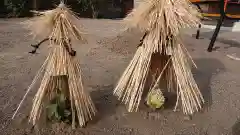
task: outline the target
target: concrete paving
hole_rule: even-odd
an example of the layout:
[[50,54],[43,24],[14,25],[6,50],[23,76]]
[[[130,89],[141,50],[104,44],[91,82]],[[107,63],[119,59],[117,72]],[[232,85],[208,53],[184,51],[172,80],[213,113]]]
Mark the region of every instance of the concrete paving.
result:
[[[83,129],[79,128],[72,130],[70,126],[65,124],[48,124],[40,128],[40,130],[32,131],[26,117],[31,109],[32,99],[37,89],[32,90],[15,120],[11,120],[12,115],[18,104],[43,61],[48,53],[47,43],[41,47],[38,54],[30,56],[27,52],[33,49],[28,45],[37,42],[27,35],[28,31],[24,30],[19,24],[22,19],[8,19],[6,20],[0,20],[0,116],[0,131],[1,135],[30,135],[34,134],[49,135],[133,135],[240,135],[240,68],[240,40],[238,32],[226,31],[222,30],[215,45],[214,51],[210,53],[206,51],[208,45],[212,34],[212,30],[203,28],[199,40],[194,39],[195,30],[185,30],[183,36],[183,40],[198,67],[199,68],[193,70],[194,76],[203,94],[206,101],[205,108],[202,112],[196,113],[190,121],[186,120],[181,111],[173,112],[171,108],[154,112],[150,111],[143,107],[139,112],[133,113],[127,113],[125,107],[118,102],[112,95],[112,91],[117,81],[131,59],[136,49],[135,49],[141,37],[137,34],[121,34],[123,27],[120,20],[99,20],[83,19],[78,23],[83,25],[89,34],[87,35],[88,43],[83,45],[76,44],[74,47],[77,51],[77,57],[80,61],[82,67],[84,83],[85,88],[90,91],[94,101],[99,111],[99,118],[93,122],[88,123],[87,127]],[[113,45],[118,48],[128,50],[129,53],[123,54],[110,49]]]

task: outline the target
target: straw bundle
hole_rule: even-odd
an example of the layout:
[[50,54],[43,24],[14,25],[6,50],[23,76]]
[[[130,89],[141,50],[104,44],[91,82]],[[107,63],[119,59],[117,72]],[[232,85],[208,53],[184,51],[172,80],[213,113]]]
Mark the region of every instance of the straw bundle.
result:
[[[69,39],[73,37],[81,41],[84,41],[82,34],[74,24],[72,24],[72,21],[77,21],[77,19],[73,13],[62,3],[56,9],[44,12],[42,12],[42,15],[28,22],[28,26],[33,26],[38,23],[40,25],[31,30],[38,35],[43,35],[46,31],[50,33],[50,37],[49,35],[51,49],[49,54],[47,58],[39,71],[33,81],[23,99],[23,101],[27,94],[34,85],[39,78],[43,75],[42,81],[33,101],[32,112],[31,110],[29,121],[33,123],[34,126],[41,117],[45,111],[50,102],[55,101],[60,91],[60,98],[63,104],[70,104],[70,114],[73,127],[75,127],[75,120],[77,119],[80,126],[83,126],[95,115],[96,111],[95,107],[88,92],[84,90],[82,82],[80,65],[77,59],[70,55],[71,50],[69,49],[72,47]],[[18,108],[13,117],[14,117],[16,113],[21,105],[21,102]],[[42,31],[38,31],[42,28],[45,29]],[[44,27],[34,29],[41,26]],[[57,104],[61,101],[57,101],[56,100]],[[62,112],[65,113],[65,110]]]
[[[145,34],[140,45],[137,50],[132,60],[120,79],[113,93],[123,102],[128,106],[128,112],[137,111],[145,88],[149,90],[150,95],[154,89],[161,89],[165,91],[175,91],[177,94],[177,100],[175,110],[178,105],[180,99],[184,114],[192,114],[201,109],[204,102],[203,98],[193,77],[191,70],[191,65],[193,62],[187,51],[182,44],[179,35],[181,29],[186,28],[196,27],[200,24],[199,13],[196,8],[192,6],[188,0],[148,0],[150,1],[145,1],[138,7],[131,12],[125,19],[128,25],[128,29],[136,27],[145,32]],[[153,78],[150,84],[154,86],[147,86],[147,81],[149,78]],[[161,87],[165,86],[165,88]]]
[[[23,21],[23,26],[31,31],[31,33],[34,37],[38,36],[39,37],[46,37],[46,35],[53,36],[54,32],[53,33],[54,29],[59,22],[63,23],[64,25],[70,33],[64,33],[67,31],[63,29],[63,33],[62,37],[66,37],[77,38],[81,43],[85,43],[86,41],[83,37],[84,33],[83,31],[83,27],[78,23],[77,22],[79,21],[79,17],[68,7],[62,2],[60,3],[58,7],[52,10],[42,11],[44,12],[36,11],[31,11],[34,12],[36,15],[37,16],[33,18],[24,22]],[[59,17],[59,15],[62,15],[62,17]]]

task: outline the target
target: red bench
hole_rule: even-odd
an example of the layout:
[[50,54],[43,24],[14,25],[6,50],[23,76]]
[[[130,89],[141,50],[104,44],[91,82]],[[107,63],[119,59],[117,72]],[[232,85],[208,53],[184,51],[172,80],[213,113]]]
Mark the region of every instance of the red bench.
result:
[[[210,17],[220,17],[218,21],[217,25],[208,48],[208,51],[211,52],[212,50],[217,37],[224,19],[227,19],[240,20],[240,13],[238,14],[229,14],[227,11],[227,9],[231,9],[229,7],[229,5],[232,5],[239,6],[238,8],[235,8],[240,10],[240,1],[222,0],[190,0],[193,4],[197,6],[201,12],[202,12],[203,16]],[[199,5],[205,3],[215,3],[217,2],[219,3],[220,13],[218,14],[204,13]],[[201,25],[199,25],[199,29],[197,30],[196,39],[198,39],[199,38]]]

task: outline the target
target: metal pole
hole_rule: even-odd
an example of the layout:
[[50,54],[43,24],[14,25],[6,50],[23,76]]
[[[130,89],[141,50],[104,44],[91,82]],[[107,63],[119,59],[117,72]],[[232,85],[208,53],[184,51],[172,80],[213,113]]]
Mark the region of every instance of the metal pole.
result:
[[[199,24],[198,27],[196,35],[196,39],[199,39],[200,34],[201,24]],[[200,13],[202,14],[203,12],[201,8],[198,4],[195,4],[197,7]]]
[[220,17],[217,24],[216,28],[213,35],[211,39],[211,41],[207,50],[209,51],[207,52],[212,52],[213,47],[216,40],[221,27],[222,23],[223,22],[225,17],[224,4],[224,0],[220,0]]

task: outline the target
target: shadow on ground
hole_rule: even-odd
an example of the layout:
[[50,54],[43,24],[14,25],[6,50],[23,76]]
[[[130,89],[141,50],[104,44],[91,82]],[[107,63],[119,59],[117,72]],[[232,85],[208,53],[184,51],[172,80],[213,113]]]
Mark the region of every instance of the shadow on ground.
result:
[[[201,39],[208,38],[206,39],[211,39],[214,32],[214,30],[208,31],[203,32],[203,31],[200,30],[200,33],[199,38]],[[219,36],[221,33],[227,32],[229,31],[227,31],[222,30],[219,32]],[[196,36],[196,34],[194,34],[191,36],[195,38]],[[197,31],[196,30],[196,32],[197,32]]]
[[234,125],[232,127],[232,135],[240,135],[240,119],[238,119]]
[[240,119],[238,119],[234,125],[232,127],[232,135],[240,135]]
[[108,85],[110,86],[95,86],[97,87],[93,89],[96,90],[92,92],[91,95],[92,98],[98,111],[98,115],[96,120],[92,123],[98,122],[100,120],[110,116],[114,114],[115,114],[118,103],[117,99],[116,98],[113,94],[113,89],[114,89],[113,85]]
[[193,70],[194,76],[194,77],[205,100],[205,106],[208,108],[210,108],[212,104],[212,91],[210,85],[211,87],[211,82],[212,76],[217,74],[220,72],[225,70],[225,67],[219,60],[211,58],[199,58],[201,59],[196,59],[194,60],[198,68]]
[[[228,45],[224,47],[224,49],[235,48],[240,48],[240,42],[233,40],[220,37],[218,37],[216,41],[217,42],[218,42]],[[206,38],[210,40],[211,40],[212,36],[214,31],[209,31],[211,32],[200,32],[200,36],[199,39],[203,39]],[[216,50],[222,47],[214,47],[213,51],[214,50]],[[219,32],[220,33],[218,34],[223,33],[227,31],[223,31]],[[196,37],[196,34],[193,34],[192,37]]]

